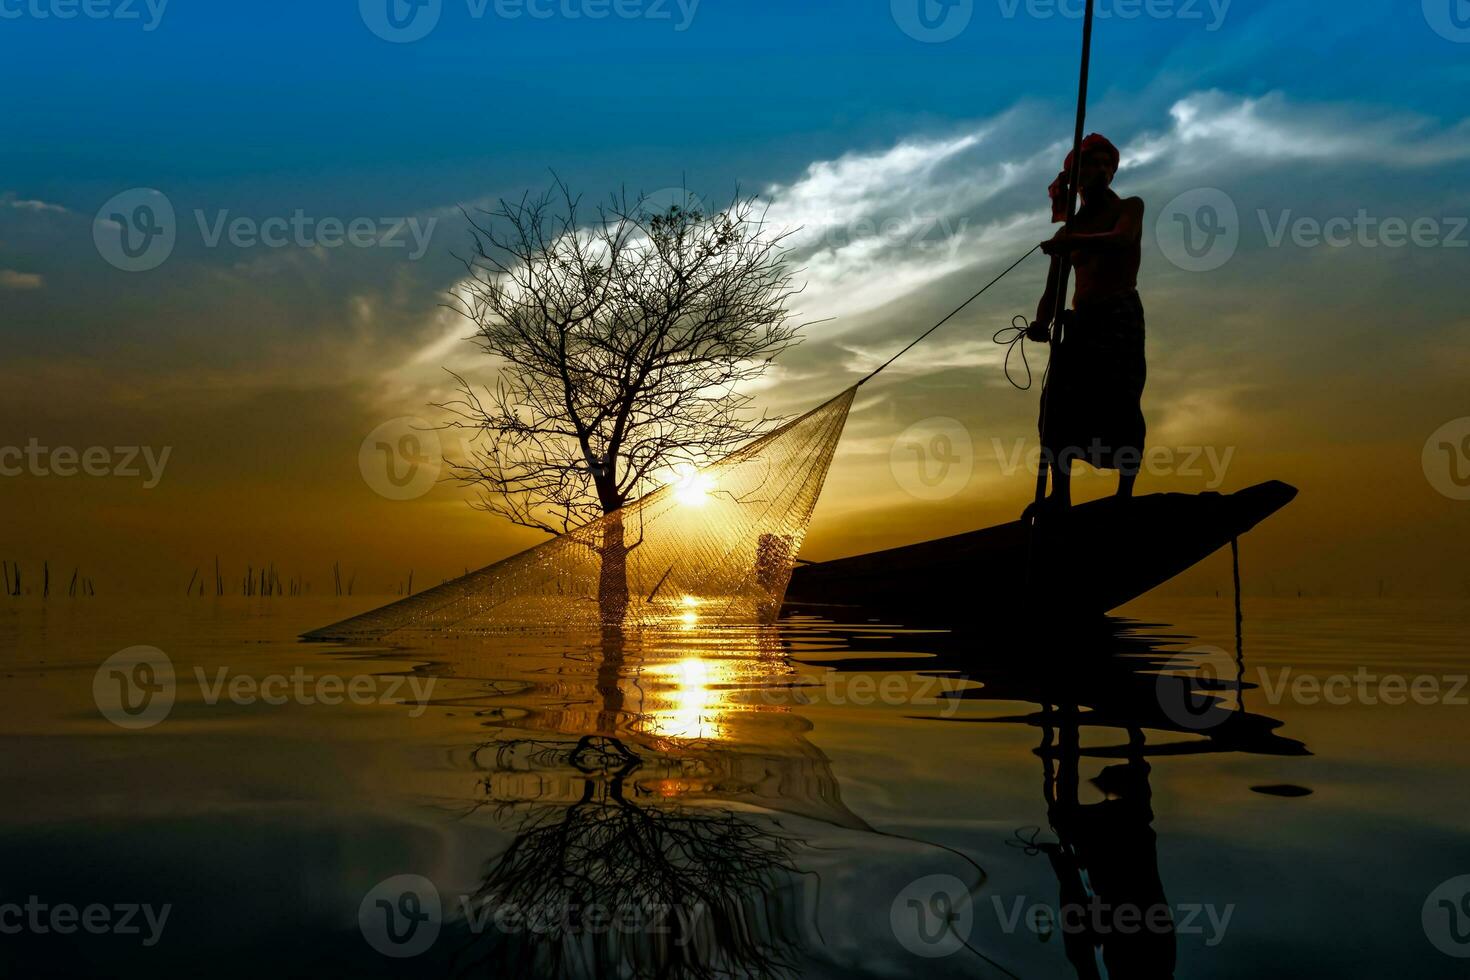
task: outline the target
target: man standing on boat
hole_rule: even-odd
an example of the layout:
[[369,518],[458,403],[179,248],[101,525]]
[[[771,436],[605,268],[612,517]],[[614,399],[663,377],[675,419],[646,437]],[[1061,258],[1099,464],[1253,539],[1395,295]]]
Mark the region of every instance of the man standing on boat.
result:
[[[1047,286],[1028,336],[1042,342],[1058,331],[1041,412],[1040,429],[1043,454],[1053,475],[1049,505],[1063,511],[1071,505],[1071,466],[1076,461],[1119,472],[1118,497],[1131,497],[1142,460],[1146,426],[1140,403],[1146,380],[1144,312],[1137,289],[1145,204],[1140,198],[1123,199],[1110,187],[1121,160],[1117,147],[1096,133],[1084,139],[1078,180],[1082,204],[1074,219],[1041,248],[1052,260]],[[1050,189],[1054,221],[1066,221],[1070,177],[1074,161],[1069,154],[1064,169]],[[1077,277],[1072,310],[1057,315],[1058,286],[1064,262],[1069,262]]]

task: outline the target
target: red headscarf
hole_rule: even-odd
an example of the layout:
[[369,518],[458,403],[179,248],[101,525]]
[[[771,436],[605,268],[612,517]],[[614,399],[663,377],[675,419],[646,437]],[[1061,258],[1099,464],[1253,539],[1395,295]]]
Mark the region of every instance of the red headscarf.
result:
[[[1069,152],[1062,171],[1048,189],[1052,205],[1052,221],[1057,222],[1066,221],[1067,201],[1067,186],[1070,180],[1075,161],[1073,154]],[[1102,135],[1094,133],[1086,137],[1081,144],[1081,150],[1084,156],[1095,151],[1105,152],[1110,158],[1112,170],[1115,174],[1121,162],[1121,154],[1115,145]]]

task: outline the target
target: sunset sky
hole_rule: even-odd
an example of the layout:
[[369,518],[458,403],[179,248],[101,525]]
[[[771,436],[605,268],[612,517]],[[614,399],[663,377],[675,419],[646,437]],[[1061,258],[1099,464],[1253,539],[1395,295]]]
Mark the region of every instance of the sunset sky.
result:
[[[1046,191],[1070,142],[1081,3],[1038,0],[738,0],[443,0],[421,9],[406,39],[373,3],[138,1],[110,16],[61,18],[54,0],[0,0],[0,78],[7,93],[0,156],[0,466],[0,558],[92,573],[99,592],[174,592],[218,554],[229,576],[268,561],[326,591],[337,559],[365,592],[389,592],[410,570],[426,585],[542,539],[466,507],[469,491],[446,483],[410,500],[389,499],[358,458],[367,435],[441,421],[449,369],[492,384],[496,366],[464,341],[470,327],[440,306],[462,272],[466,209],[547,189],[554,172],[593,201],[620,189],[727,201],[737,188],[762,196],[776,225],[793,229],[807,341],[768,374],[759,405],[777,414],[804,411],[847,387],[1050,233]],[[1297,484],[1303,496],[1244,545],[1249,590],[1467,594],[1470,505],[1428,439],[1469,437],[1470,317],[1464,304],[1470,263],[1470,32],[1460,0],[1364,0],[1338,5],[1218,0],[1103,0],[1089,124],[1124,150],[1116,188],[1148,202],[1141,289],[1148,316],[1150,444],[1161,449],[1139,492],[1233,490],[1270,478]],[[1037,394],[1009,387],[991,334],[1034,308],[1046,268],[1037,256],[860,394],[804,551],[817,560],[1012,520],[1031,495],[1031,472],[1008,465],[1019,440],[1034,440]],[[173,211],[171,252],[147,271],[106,243],[110,214],[132,215],[140,202]],[[138,448],[137,475],[57,476],[4,450]],[[947,433],[961,475],[937,493],[914,479],[914,450]],[[1226,582],[1216,561],[1174,586],[1209,591]],[[1084,476],[1082,497],[1111,493],[1113,477]]]

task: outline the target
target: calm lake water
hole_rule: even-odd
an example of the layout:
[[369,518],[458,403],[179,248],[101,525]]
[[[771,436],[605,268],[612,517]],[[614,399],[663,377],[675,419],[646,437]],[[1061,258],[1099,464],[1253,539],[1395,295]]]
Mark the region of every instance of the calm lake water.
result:
[[17,976],[767,976],[1460,977],[1470,965],[1469,911],[1470,830],[1468,603],[1248,599],[1241,658],[1230,600],[1142,601],[1098,631],[998,639],[987,623],[968,635],[806,619],[748,631],[681,628],[630,636],[496,636],[358,648],[297,642],[298,633],[364,610],[381,600],[25,601],[0,604],[5,690],[0,908],[0,973]]

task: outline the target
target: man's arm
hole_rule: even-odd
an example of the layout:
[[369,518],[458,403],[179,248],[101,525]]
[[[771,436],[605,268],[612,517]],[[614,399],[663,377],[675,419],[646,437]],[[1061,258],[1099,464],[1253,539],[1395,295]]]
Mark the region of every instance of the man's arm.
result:
[[1047,332],[1055,317],[1056,292],[1060,274],[1062,259],[1058,256],[1052,256],[1045,290],[1038,304],[1036,318],[1027,334],[1033,341],[1045,341],[1048,337]]

